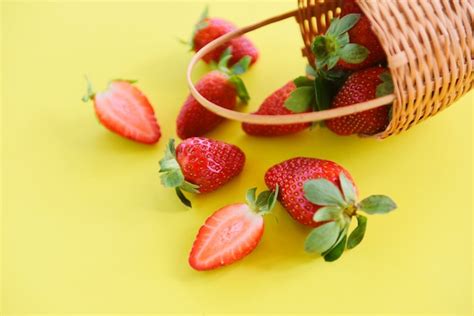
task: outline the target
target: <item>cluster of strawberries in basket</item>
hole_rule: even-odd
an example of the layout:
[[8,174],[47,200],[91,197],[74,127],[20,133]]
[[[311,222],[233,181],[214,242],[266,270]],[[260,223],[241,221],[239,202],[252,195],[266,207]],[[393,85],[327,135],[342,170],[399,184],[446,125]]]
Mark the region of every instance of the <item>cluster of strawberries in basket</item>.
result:
[[[264,230],[263,215],[270,213],[278,199],[295,221],[312,228],[304,244],[305,251],[321,254],[327,262],[339,259],[345,249],[355,248],[363,239],[368,220],[360,211],[370,214],[387,213],[397,207],[388,196],[375,194],[358,202],[358,190],[349,172],[335,162],[314,158],[297,157],[282,162],[269,168],[263,177],[269,190],[257,194],[256,187],[247,191],[245,203],[227,205],[212,214],[198,232],[189,257],[189,263],[195,270],[207,270],[230,264],[246,256],[258,245]],[[366,17],[353,0],[346,0],[339,18],[332,20],[325,34],[315,37],[312,47],[315,58],[314,67],[308,66],[306,75],[290,81],[265,99],[255,114],[276,115],[307,112],[342,107],[370,100],[390,93],[394,90],[390,74],[386,66],[386,56]],[[173,188],[181,201],[191,208],[191,203],[184,193],[203,194],[216,190],[242,172],[245,162],[245,153],[235,145],[203,137],[207,133],[217,127],[225,119],[205,109],[190,94],[179,112],[176,123],[177,135],[183,140],[178,146],[172,138],[166,147],[165,155],[160,161],[161,182],[166,187]],[[122,136],[141,143],[154,144],[161,138],[161,132],[152,107],[147,98],[130,80],[113,80],[105,92],[95,93],[89,83],[84,101],[93,100],[96,113],[101,123],[110,130]],[[214,70],[202,77],[196,85],[198,92],[209,101],[228,109],[236,109],[238,101],[248,103],[249,94],[240,76],[259,59],[258,50],[246,36],[239,36],[204,56],[203,61],[211,65]],[[370,110],[327,120],[324,125],[338,135],[362,134],[372,135],[383,131],[389,123],[391,109],[389,105]],[[189,44],[196,52],[215,39],[236,29],[233,24],[223,19],[207,17],[207,10],[196,25]],[[269,137],[296,133],[310,127],[311,123],[279,125],[263,125],[243,123],[242,130],[249,135]],[[355,216],[358,225],[349,233],[350,223]]]

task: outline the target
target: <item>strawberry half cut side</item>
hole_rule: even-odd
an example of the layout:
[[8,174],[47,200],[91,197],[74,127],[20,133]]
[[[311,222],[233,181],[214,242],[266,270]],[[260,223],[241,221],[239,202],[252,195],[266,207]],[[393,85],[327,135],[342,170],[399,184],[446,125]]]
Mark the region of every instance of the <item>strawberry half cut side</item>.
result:
[[263,191],[255,198],[256,188],[250,189],[247,193],[247,203],[240,203],[228,205],[218,210],[207,219],[205,223],[200,229],[195,240],[189,256],[189,263],[192,268],[199,271],[209,270],[228,265],[242,259],[253,251],[260,241],[264,231],[264,226],[263,215],[270,213],[276,202],[276,198],[278,194],[278,186],[275,191]]

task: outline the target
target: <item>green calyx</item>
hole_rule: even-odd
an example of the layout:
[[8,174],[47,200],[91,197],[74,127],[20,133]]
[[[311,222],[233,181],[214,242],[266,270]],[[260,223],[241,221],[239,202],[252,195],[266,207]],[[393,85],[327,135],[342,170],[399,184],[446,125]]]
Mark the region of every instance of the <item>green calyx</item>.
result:
[[[305,251],[312,253],[318,253],[322,255],[326,261],[334,261],[338,259],[346,248],[351,249],[355,247],[363,240],[367,225],[367,217],[359,213],[360,210],[368,214],[384,214],[394,210],[397,206],[393,200],[387,196],[383,195],[373,195],[357,203],[357,196],[355,187],[342,171],[339,175],[339,179],[341,190],[331,181],[324,179],[309,180],[305,182],[304,187],[305,198],[312,203],[323,206],[316,211],[313,217],[314,221],[322,224],[312,230],[305,240]],[[350,225],[353,217],[357,218],[357,227],[348,235]]]
[[376,91],[376,97],[380,97],[393,93],[394,89],[394,84],[391,75],[389,71],[385,71],[379,75],[379,77],[382,82],[377,86]]
[[349,14],[341,18],[336,18],[332,20],[328,29],[324,35],[317,36],[312,43],[312,50],[316,57],[316,65],[318,69],[325,69],[330,70],[341,60],[351,64],[358,64],[364,61],[367,57],[369,53],[368,49],[363,46],[358,44],[350,43],[350,40],[348,32],[360,19],[360,14]]
[[278,195],[279,189],[278,184],[274,191],[263,191],[256,197],[256,192],[257,188],[252,188],[247,191],[246,198],[247,203],[249,207],[259,215],[265,215],[270,213],[275,205]]
[[243,104],[247,104],[250,99],[248,91],[243,81],[239,76],[247,71],[250,65],[251,61],[251,56],[246,56],[242,57],[239,61],[229,68],[228,65],[229,60],[232,58],[232,52],[229,46],[221,55],[218,63],[213,63],[212,67],[227,75],[231,84],[233,84],[237,92],[238,97]]
[[295,113],[300,113],[310,111],[321,111],[329,108],[333,98],[337,93],[345,81],[349,74],[349,73],[341,70],[333,69],[329,70],[315,69],[308,65],[306,69],[307,76],[303,76],[297,77],[294,81],[296,88],[285,101],[284,106],[289,110]]
[[84,75],[87,85],[87,89],[86,93],[82,98],[81,100],[84,102],[87,102],[94,99],[95,95],[95,93],[91,82],[88,77],[88,76]]
[[181,44],[189,45],[190,49],[190,51],[193,51],[195,47],[194,46],[194,38],[197,32],[207,27],[208,26],[208,22],[206,21],[209,15],[209,8],[207,5],[202,12],[199,18],[194,27],[193,31],[189,40],[182,39],[178,38],[179,42],[183,43]]
[[199,193],[198,186],[185,180],[182,170],[176,159],[175,143],[174,139],[170,139],[168,144],[166,148],[164,157],[159,161],[160,167],[159,173],[161,173],[160,177],[162,185],[169,188],[174,188],[178,197],[183,204],[189,207],[193,207],[191,203],[185,196],[182,191],[193,193]]

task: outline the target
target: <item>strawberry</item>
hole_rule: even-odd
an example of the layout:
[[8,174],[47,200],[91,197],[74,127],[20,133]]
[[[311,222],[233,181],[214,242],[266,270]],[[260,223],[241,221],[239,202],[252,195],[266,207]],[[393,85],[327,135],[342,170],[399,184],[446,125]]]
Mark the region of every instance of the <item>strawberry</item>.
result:
[[264,222],[262,216],[270,212],[275,204],[278,193],[278,188],[273,192],[265,191],[259,194],[257,198],[255,197],[256,187],[247,191],[247,203],[240,203],[228,205],[218,210],[207,219],[205,223],[200,229],[194,242],[189,257],[189,264],[196,270],[200,271],[213,269],[233,263],[243,258],[253,251],[260,241],[264,231]]
[[[231,56],[228,48],[223,54],[218,65],[218,69],[207,74],[196,84],[196,88],[201,95],[210,101],[223,107],[229,109],[235,109],[237,96],[243,103],[247,103],[250,98],[243,82],[238,75],[246,71],[250,61],[248,57],[244,57],[236,64],[229,69],[226,65]],[[177,118],[177,134],[182,139],[195,136],[201,136],[212,130],[225,119],[206,109],[190,94],[182,106]]]
[[[294,113],[285,106],[285,104],[291,93],[298,88],[292,80],[282,87],[277,90],[264,100],[255,114],[264,115],[281,115]],[[243,123],[242,127],[245,132],[250,135],[261,136],[278,136],[296,133],[305,129],[311,125],[311,123],[280,125],[261,125],[257,124]]]
[[356,70],[361,69],[378,64],[386,59],[386,55],[377,37],[371,28],[371,24],[368,18],[363,13],[357,3],[353,0],[346,0],[342,8],[341,17],[345,16],[349,14],[360,14],[360,20],[348,31],[350,42],[360,45],[368,49],[368,55],[365,60],[358,64],[348,63],[341,59],[338,63],[338,67],[347,70]]
[[312,50],[316,57],[316,65],[318,69],[324,69],[329,70],[336,66],[343,70],[357,70],[372,66],[385,60],[386,56],[377,38],[371,29],[370,22],[357,5],[352,1],[347,1],[342,11],[341,18],[336,18],[332,20],[330,25],[325,34],[316,36],[312,44]]
[[[235,24],[220,18],[208,18],[208,9],[207,7],[201,15],[200,19],[196,24],[190,43],[193,50],[197,52],[210,42],[236,29]],[[202,58],[206,63],[217,62],[224,51],[230,47],[233,55],[229,62],[231,66],[235,64],[245,56],[249,56],[251,60],[250,64],[254,64],[257,60],[259,56],[258,51],[252,42],[245,36],[241,36],[231,40],[227,43],[213,50]]]
[[[297,157],[280,163],[270,168],[265,175],[265,182],[269,189],[273,190],[278,186],[280,190],[279,199],[284,207],[294,219],[303,224],[314,228],[308,236],[305,243],[305,250],[309,252],[316,252],[322,254],[326,261],[333,261],[339,258],[345,248],[353,248],[358,245],[363,238],[368,219],[357,211],[361,210],[369,214],[386,213],[396,208],[395,204],[389,197],[382,195],[373,195],[357,203],[357,188],[351,176],[342,166],[330,161],[311,158]],[[349,226],[353,217],[357,217],[358,227],[347,237]]]
[[[393,92],[393,83],[389,72],[386,68],[380,67],[373,67],[367,69],[358,71],[350,75],[334,98],[331,105],[332,108],[342,107],[370,100]],[[330,130],[339,135],[361,134],[372,135],[381,132],[385,130],[390,120],[390,106],[388,105],[373,109],[332,119],[326,120],[326,125]]]
[[229,181],[236,176],[242,171],[245,161],[245,155],[237,146],[215,140],[199,137],[195,137],[186,139],[175,148],[173,139],[170,140],[165,152],[164,158],[160,162],[161,181],[164,186],[175,188],[177,195],[184,204],[191,207],[191,202],[183,195],[182,190],[193,193],[205,193],[213,191]]
[[87,80],[88,86],[87,93],[82,99],[84,102],[93,101],[96,114],[101,124],[111,131],[121,136],[141,143],[152,144],[157,143],[161,136],[160,128],[155,117],[154,111],[150,103],[147,98],[139,89],[132,85],[136,81],[126,80],[114,80],[109,83],[107,90],[101,92],[95,93],[89,80]]

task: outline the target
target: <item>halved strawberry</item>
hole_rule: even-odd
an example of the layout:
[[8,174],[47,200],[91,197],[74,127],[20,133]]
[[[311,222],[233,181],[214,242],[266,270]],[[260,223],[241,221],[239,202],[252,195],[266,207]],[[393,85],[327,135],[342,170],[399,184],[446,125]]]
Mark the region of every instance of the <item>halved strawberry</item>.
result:
[[89,80],[87,93],[82,99],[84,102],[93,101],[97,117],[104,126],[113,132],[121,136],[141,143],[150,144],[154,144],[160,139],[161,133],[160,128],[155,117],[154,111],[146,96],[137,88],[132,85],[136,81],[118,79],[110,82],[107,89],[102,92],[95,93]]
[[278,193],[278,186],[274,192],[264,191],[255,199],[256,188],[250,189],[247,194],[247,204],[241,203],[228,205],[218,210],[207,219],[205,223],[200,229],[195,240],[189,258],[189,264],[196,270],[200,271],[213,269],[230,264],[239,260],[246,256],[254,250],[261,239],[264,229],[264,223],[262,215],[269,213],[275,204]]

